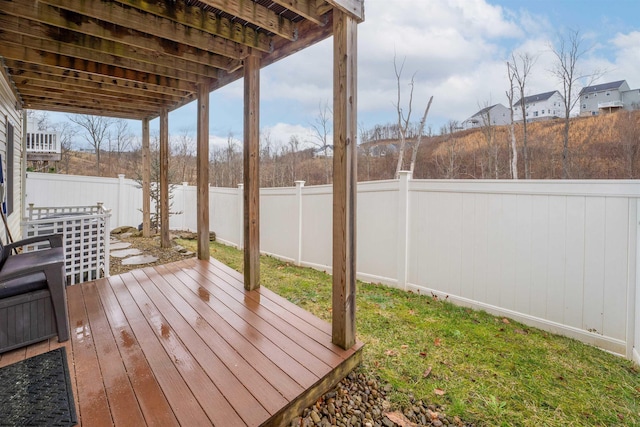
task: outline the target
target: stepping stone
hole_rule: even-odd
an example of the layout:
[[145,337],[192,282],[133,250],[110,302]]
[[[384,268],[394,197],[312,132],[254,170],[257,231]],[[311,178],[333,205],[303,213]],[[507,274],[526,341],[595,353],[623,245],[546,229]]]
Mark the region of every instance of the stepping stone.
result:
[[150,255],[137,255],[139,256],[134,256],[124,259],[122,262],[123,265],[140,265],[145,264],[152,263],[158,260],[158,258]]
[[131,232],[125,232],[127,233],[123,233],[119,235],[123,238],[127,238],[131,237],[133,233]]
[[131,245],[131,243],[123,242],[118,242],[110,245],[110,249],[113,250],[119,250],[129,248]]
[[190,251],[186,251],[184,252],[180,252],[181,255],[185,256],[189,256],[194,255],[194,252]]
[[110,252],[110,255],[113,257],[120,258],[124,258],[131,255],[138,255],[142,253],[140,250],[135,248],[130,248],[132,249],[128,249],[118,250]]

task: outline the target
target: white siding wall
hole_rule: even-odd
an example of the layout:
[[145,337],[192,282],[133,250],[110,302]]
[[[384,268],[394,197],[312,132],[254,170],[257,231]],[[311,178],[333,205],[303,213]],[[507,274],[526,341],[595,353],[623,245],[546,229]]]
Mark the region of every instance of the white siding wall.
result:
[[[0,72],[0,152],[2,153],[5,182],[9,185],[12,180],[14,198],[13,203],[14,210],[7,218],[11,233],[14,238],[19,238],[21,235],[20,223],[23,210],[22,202],[23,186],[22,175],[23,177],[22,141],[23,127],[22,110],[16,110],[17,100],[10,86],[10,83],[3,69]],[[7,159],[7,132],[9,122],[13,127],[14,153],[13,159]],[[8,172],[8,161],[12,160],[14,165],[14,172],[13,176],[7,176]],[[4,242],[5,236],[5,229],[0,234]],[[0,61],[0,67],[4,66]]]
[[[451,181],[410,180],[404,173],[400,180],[359,183],[357,204],[357,265],[360,278],[422,293],[448,296],[450,301],[510,317],[528,324],[570,336],[640,361],[640,354],[633,343],[640,343],[640,298],[638,291],[637,257],[640,186],[636,181]],[[332,186],[302,187],[261,190],[261,250],[284,259],[330,272],[332,261]],[[106,206],[114,208],[113,218],[126,218],[136,224],[141,195],[139,187],[132,188],[137,196],[127,200],[122,215],[108,201],[110,192],[122,195],[127,192],[113,188],[129,185],[126,179],[103,179],[29,173],[29,199],[37,204],[84,205],[94,203],[93,195],[100,194]],[[210,227],[222,242],[242,246],[242,189],[210,188]],[[184,213],[171,219],[173,227],[196,230],[195,188],[181,185],[175,188],[174,208]],[[80,194],[85,195],[83,200],[73,199]],[[72,185],[73,179],[85,182]]]

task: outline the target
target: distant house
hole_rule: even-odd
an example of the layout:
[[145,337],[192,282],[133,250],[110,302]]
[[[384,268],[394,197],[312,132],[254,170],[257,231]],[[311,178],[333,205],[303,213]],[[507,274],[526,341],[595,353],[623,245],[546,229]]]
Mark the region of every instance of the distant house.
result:
[[37,123],[32,119],[27,119],[26,147],[27,161],[59,161],[61,158],[61,148],[60,137],[58,133],[54,131],[48,131],[39,129]]
[[494,125],[505,125],[510,123],[510,110],[502,104],[496,104],[482,109],[469,118],[462,122],[462,128],[465,129],[479,128],[489,124]]
[[[556,118],[563,115],[564,103],[564,99],[558,90],[528,96],[524,98],[525,110],[525,114],[528,122]],[[519,100],[514,103],[514,121],[516,122],[523,121],[522,112],[520,106],[521,100]]]
[[605,112],[612,112],[623,109],[631,110],[640,108],[640,89],[635,89],[631,90],[625,79],[618,81],[589,86],[582,89],[579,95],[580,99],[580,116],[596,115]]

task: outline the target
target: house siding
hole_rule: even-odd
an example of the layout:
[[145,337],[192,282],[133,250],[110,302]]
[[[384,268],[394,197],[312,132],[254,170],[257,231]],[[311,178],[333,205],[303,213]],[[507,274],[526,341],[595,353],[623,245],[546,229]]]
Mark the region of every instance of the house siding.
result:
[[[527,122],[531,122],[541,120],[547,120],[552,118],[563,117],[564,115],[563,97],[557,91],[547,99],[527,103],[525,108],[526,114]],[[514,122],[518,122],[523,120],[522,114],[519,105],[514,105]]]
[[[506,125],[510,123],[510,110],[502,104],[497,104],[488,111],[488,116],[491,122],[491,125],[500,126]],[[487,113],[482,114],[479,112],[462,122],[462,128],[465,129],[480,128],[486,126],[487,118],[482,116]]]
[[594,92],[590,92],[580,95],[580,116],[596,116],[600,111],[600,106],[608,104],[611,105],[618,105],[614,103],[622,103],[623,101],[622,97],[624,92],[629,91],[629,86],[625,80],[619,87],[601,90]]
[[[23,174],[23,154],[22,143],[23,127],[22,110],[16,108],[17,103],[17,99],[12,89],[11,84],[1,63],[0,64],[0,152],[2,155],[2,166],[4,174],[6,186],[13,185],[13,201],[12,199],[13,211],[7,217],[8,224],[13,238],[17,239],[21,238],[21,229],[20,225],[23,209],[23,182],[22,178]],[[9,124],[13,127],[13,155],[12,159],[8,159],[7,154],[9,150],[7,148]],[[8,176],[8,160],[13,162],[13,172],[12,176]],[[6,242],[6,232],[2,225],[0,235],[3,242]]]

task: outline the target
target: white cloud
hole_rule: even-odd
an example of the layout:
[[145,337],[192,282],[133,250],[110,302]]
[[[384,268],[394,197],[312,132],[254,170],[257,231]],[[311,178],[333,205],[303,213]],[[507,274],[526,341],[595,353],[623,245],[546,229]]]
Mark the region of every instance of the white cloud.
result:
[[277,123],[272,126],[266,126],[262,128],[261,133],[263,138],[268,135],[269,138],[274,147],[280,147],[287,144],[292,136],[297,137],[303,145],[308,145],[313,138],[313,130],[300,124]]

